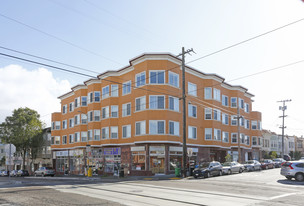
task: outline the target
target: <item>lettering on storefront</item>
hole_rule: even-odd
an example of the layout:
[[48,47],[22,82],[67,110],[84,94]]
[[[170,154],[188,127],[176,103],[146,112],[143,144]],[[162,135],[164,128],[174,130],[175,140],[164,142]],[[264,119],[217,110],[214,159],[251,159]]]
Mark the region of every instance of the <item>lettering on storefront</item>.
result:
[[68,151],[57,151],[56,153],[56,157],[59,157],[68,156]]
[[121,149],[119,148],[104,148],[104,155],[121,155]]
[[131,151],[133,152],[140,151],[145,151],[145,146],[139,146],[137,147],[131,147]]

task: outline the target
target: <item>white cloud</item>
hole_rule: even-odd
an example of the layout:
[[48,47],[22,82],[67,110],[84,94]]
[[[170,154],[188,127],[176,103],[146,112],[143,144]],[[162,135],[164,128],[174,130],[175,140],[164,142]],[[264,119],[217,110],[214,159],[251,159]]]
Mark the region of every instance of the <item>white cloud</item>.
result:
[[44,68],[39,68],[35,70],[28,70],[18,65],[10,65],[0,69],[0,95],[1,93],[0,101],[0,122],[4,121],[6,116],[11,115],[13,110],[22,107],[28,107],[37,111],[41,116],[41,120],[49,126],[51,121],[51,113],[55,112],[60,111],[60,101],[57,97],[69,91],[71,87],[69,81],[56,79],[53,76],[52,72]]

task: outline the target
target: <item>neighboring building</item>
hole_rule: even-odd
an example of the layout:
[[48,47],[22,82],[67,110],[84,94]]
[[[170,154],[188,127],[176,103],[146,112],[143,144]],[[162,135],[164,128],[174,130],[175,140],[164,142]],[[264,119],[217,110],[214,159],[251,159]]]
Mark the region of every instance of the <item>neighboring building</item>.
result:
[[[3,163],[0,167],[0,169],[3,169],[8,170],[9,168],[13,169],[15,168],[15,164],[13,160],[14,160],[14,154],[16,151],[16,147],[12,144],[0,144],[0,160],[5,159],[4,165]],[[11,159],[10,157],[11,155]]]
[[295,147],[296,151],[297,151],[301,152],[301,156],[304,157],[304,140],[303,136],[299,137],[298,136],[296,143],[296,149]]
[[[177,165],[182,165],[182,144],[183,140],[182,107],[182,101],[178,101],[182,95],[182,84],[181,59],[169,54],[144,54],[131,60],[129,66],[117,71],[111,71],[98,75],[96,79],[90,79],[83,84],[73,87],[71,91],[59,97],[62,110],[52,114],[52,151],[57,173],[68,170],[72,173],[79,174],[84,173],[84,169],[87,164],[105,173],[113,173],[117,165],[121,166],[132,175],[150,175],[159,173],[164,174],[172,173]],[[242,161],[249,159],[259,159],[259,150],[261,142],[261,113],[252,111],[252,95],[243,86],[234,86],[224,82],[224,78],[214,74],[206,74],[186,66],[187,118],[186,125],[187,143],[190,162],[196,164],[202,161],[216,160],[221,162],[225,162],[225,157],[229,152],[237,161],[238,153],[238,130],[236,117],[238,105],[243,117],[240,121],[240,144]]]
[[270,144],[272,139],[274,139],[274,133],[268,130],[262,130],[262,141],[261,154],[261,158],[264,158],[266,154],[269,154],[270,153],[272,148],[271,149],[271,144]]

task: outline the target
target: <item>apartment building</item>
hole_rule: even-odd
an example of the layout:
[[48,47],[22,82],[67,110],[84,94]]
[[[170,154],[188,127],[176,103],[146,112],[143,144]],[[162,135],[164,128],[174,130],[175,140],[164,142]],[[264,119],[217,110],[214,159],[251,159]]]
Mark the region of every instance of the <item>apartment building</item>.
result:
[[[182,160],[183,127],[182,120],[182,81],[181,60],[171,54],[144,54],[130,60],[129,65],[117,71],[109,71],[72,88],[71,91],[59,97],[61,101],[61,112],[52,113],[52,146],[53,160],[57,172],[63,172],[67,170],[72,173],[79,174],[84,173],[84,168],[88,165],[99,170],[99,173],[113,173],[116,167],[123,167],[131,175],[148,175],[173,173],[176,166],[183,165]],[[187,118],[186,125],[188,160],[197,164],[203,161],[215,160],[224,162],[227,154],[231,154],[237,161],[238,153],[238,140],[240,144],[242,161],[249,159],[259,159],[259,150],[261,143],[261,112],[252,111],[252,96],[245,87],[231,85],[225,82],[223,78],[215,74],[206,74],[187,66],[185,76],[187,101],[186,112]],[[238,106],[242,117],[239,122],[240,126],[240,136],[238,139],[238,123],[236,119]]]

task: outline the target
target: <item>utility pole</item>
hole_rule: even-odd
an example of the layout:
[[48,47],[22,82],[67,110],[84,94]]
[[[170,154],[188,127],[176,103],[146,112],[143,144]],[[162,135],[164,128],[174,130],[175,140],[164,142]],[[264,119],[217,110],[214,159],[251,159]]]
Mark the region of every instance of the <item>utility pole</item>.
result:
[[234,118],[237,119],[238,135],[238,162],[241,163],[242,163],[241,155],[240,140],[241,142],[240,133],[240,119],[244,118],[241,116],[240,115],[240,110],[239,105],[238,103],[237,110],[237,116]]
[[282,110],[283,112],[283,116],[279,116],[279,118],[282,118],[282,126],[279,128],[282,128],[282,155],[281,155],[283,159],[284,155],[284,130],[286,127],[284,124],[284,118],[288,116],[286,114],[285,116],[285,111],[287,108],[287,106],[285,106],[285,102],[289,102],[292,100],[290,99],[288,100],[282,100],[277,102],[283,102],[283,106],[281,106],[280,105],[279,110]]
[[182,55],[182,98],[181,98],[183,101],[183,159],[182,157],[183,163],[183,176],[184,178],[187,177],[187,172],[186,168],[187,168],[186,164],[187,160],[187,154],[186,137],[186,100],[185,83],[185,54],[187,54],[187,53],[191,55],[190,52],[194,52],[193,49],[189,49],[186,51],[185,52],[184,47],[182,47],[182,53],[179,55],[178,56]]

